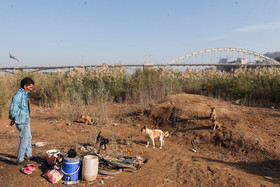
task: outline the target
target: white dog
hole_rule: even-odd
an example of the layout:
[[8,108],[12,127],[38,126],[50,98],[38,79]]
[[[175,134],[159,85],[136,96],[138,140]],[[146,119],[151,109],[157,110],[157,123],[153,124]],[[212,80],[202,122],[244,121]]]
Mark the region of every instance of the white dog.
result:
[[149,129],[145,126],[142,128],[141,128],[140,132],[142,133],[146,133],[148,136],[148,138],[146,147],[150,146],[149,145],[149,138],[151,138],[153,144],[153,148],[155,148],[154,138],[155,140],[155,138],[159,138],[161,145],[159,148],[160,150],[164,144],[164,140],[163,139],[164,137],[168,137],[169,135],[169,133],[167,132],[163,133],[163,131],[158,129],[153,130]]

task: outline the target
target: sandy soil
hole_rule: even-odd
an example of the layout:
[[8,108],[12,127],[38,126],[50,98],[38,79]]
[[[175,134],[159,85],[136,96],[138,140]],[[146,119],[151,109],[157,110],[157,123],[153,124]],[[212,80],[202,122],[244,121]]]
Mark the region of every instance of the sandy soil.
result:
[[[47,150],[64,148],[68,151],[72,144],[78,148],[94,143],[97,133],[101,130],[104,137],[109,138],[110,142],[106,152],[102,151],[102,155],[126,155],[131,152],[130,156],[140,156],[148,160],[137,173],[125,172],[110,177],[102,175],[98,176],[104,181],[104,186],[280,186],[280,110],[275,108],[263,108],[242,106],[198,95],[181,94],[172,96],[143,113],[133,111],[134,107],[122,104],[114,104],[108,107],[113,117],[112,123],[105,124],[89,125],[74,123],[70,126],[66,125],[69,121],[61,117],[58,111],[49,111],[32,106],[33,116],[31,125],[32,137],[32,144],[39,142],[45,142],[46,146],[40,147],[33,146],[33,155],[37,158],[30,162],[36,165],[36,169],[30,176],[20,173],[20,166],[15,165],[17,150],[19,142],[19,136],[16,127],[11,127],[7,119],[1,119],[0,138],[0,186],[47,186],[51,185],[42,175],[45,170],[44,164]],[[156,128],[169,132],[170,137],[165,138],[165,149],[159,149],[159,140],[155,141],[157,148],[153,149],[150,141],[150,147],[146,148],[146,137],[138,131],[145,125],[152,129]],[[217,113],[217,121],[223,125],[220,129],[212,130],[209,118],[210,106],[215,106]],[[101,185],[99,181],[89,182],[80,180],[79,186],[97,186]],[[62,180],[52,186],[63,185]]]

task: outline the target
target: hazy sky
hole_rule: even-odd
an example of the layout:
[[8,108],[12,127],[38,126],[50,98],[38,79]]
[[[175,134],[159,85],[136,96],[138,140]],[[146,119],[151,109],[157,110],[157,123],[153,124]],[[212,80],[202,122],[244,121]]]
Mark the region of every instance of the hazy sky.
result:
[[12,66],[15,61],[9,59],[9,53],[20,60],[16,65],[21,66],[45,66],[68,65],[78,65],[82,64],[91,65],[104,63],[109,64],[115,64],[120,61],[124,64],[141,64],[145,62],[152,62],[158,64],[165,63],[183,55],[205,49],[226,47],[246,49],[263,54],[267,52],[280,51],[280,0],[1,0],[0,13],[0,66],[5,67]]

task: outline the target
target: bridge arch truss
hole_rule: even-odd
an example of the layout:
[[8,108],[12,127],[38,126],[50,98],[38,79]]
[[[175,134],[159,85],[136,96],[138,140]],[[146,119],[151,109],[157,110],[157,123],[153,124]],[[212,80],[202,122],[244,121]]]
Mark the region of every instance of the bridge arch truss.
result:
[[278,65],[280,64],[279,62],[273,59],[256,52],[251,51],[243,49],[235,48],[211,48],[213,49],[208,49],[195,52],[187,54],[183,56],[177,58],[167,63],[168,65],[173,64],[178,61],[181,60],[185,59],[185,58],[201,54],[211,52],[225,51],[241,53],[254,56],[255,57],[262,59],[264,61],[268,62],[269,64]]

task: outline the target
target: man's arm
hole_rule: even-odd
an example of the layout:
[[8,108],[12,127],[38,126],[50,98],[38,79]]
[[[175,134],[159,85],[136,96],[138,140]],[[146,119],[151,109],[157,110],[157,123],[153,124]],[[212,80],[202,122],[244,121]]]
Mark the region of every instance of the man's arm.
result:
[[9,119],[11,119],[11,124],[12,122],[15,123],[15,119],[18,117],[19,113],[19,112],[21,108],[22,97],[21,94],[16,94],[15,96],[14,94],[12,101],[9,112]]

